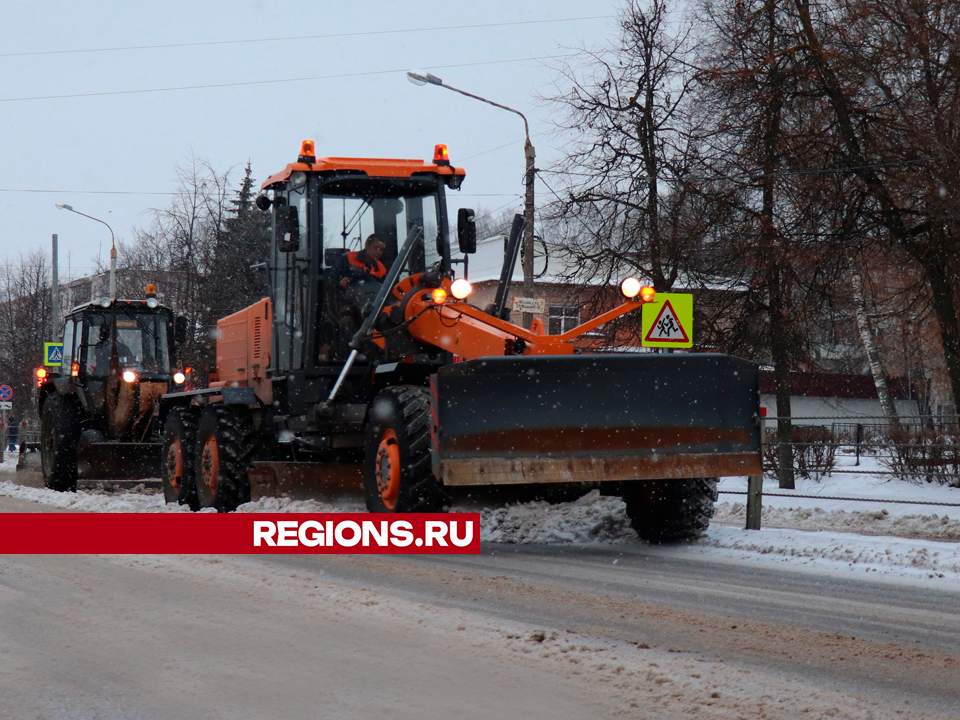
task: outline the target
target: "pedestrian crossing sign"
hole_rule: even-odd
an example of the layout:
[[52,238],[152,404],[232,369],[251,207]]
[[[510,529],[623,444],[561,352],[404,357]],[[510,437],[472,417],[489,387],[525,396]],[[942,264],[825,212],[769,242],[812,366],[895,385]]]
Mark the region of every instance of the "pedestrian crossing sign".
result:
[[61,343],[48,342],[44,344],[44,365],[49,366],[59,366],[62,364],[63,344]]
[[691,348],[693,344],[693,294],[665,293],[657,293],[653,302],[644,304],[642,308],[642,347],[654,347]]

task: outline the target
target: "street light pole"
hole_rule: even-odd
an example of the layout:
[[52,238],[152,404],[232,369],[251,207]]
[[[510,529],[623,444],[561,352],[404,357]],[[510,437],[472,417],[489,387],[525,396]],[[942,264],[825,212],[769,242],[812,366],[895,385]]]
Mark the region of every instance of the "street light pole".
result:
[[110,255],[111,259],[110,274],[110,286],[109,293],[111,301],[116,299],[116,279],[117,251],[115,245],[115,238],[114,233],[109,224],[104,221],[76,210],[71,206],[67,204],[56,204],[57,209],[66,210],[103,224],[107,227],[111,234],[111,250]]
[[[522,243],[523,259],[522,263],[523,279],[523,297],[532,298],[534,291],[533,265],[534,245],[534,217],[535,197],[534,193],[535,173],[535,149],[530,140],[528,122],[524,114],[517,110],[443,83],[441,79],[429,73],[409,71],[406,77],[414,84],[421,86],[427,84],[436,85],[518,115],[523,119],[525,130],[525,185],[524,208],[524,233]],[[524,312],[522,316],[523,327],[528,329],[532,326],[533,313]]]

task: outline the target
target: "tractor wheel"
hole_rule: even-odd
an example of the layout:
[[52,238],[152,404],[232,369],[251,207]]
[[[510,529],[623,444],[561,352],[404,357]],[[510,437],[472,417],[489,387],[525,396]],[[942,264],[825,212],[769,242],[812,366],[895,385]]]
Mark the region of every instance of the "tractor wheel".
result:
[[77,460],[77,443],[80,431],[78,419],[73,407],[58,394],[52,394],[45,400],[41,422],[41,463],[45,486],[50,489],[62,492],[76,492],[78,475]]
[[195,455],[198,419],[196,411],[186,407],[173,409],[169,414],[164,425],[161,473],[164,496],[167,503],[175,502],[187,505],[193,510],[199,509],[195,481]]
[[247,470],[250,464],[255,446],[255,436],[252,424],[243,410],[235,410],[222,405],[211,405],[202,410],[197,428],[194,463],[196,496],[199,507],[214,507],[220,512],[234,511],[238,505],[249,501],[250,491]]
[[382,391],[374,401],[366,434],[364,468],[364,489],[368,511],[378,513],[409,512],[446,512],[450,505],[450,498],[432,474],[430,451],[430,412],[427,389],[416,386],[398,386]]
[[717,478],[692,478],[674,480],[636,481],[629,483],[623,493],[628,515],[634,528],[642,539],[656,544],[695,539],[708,528],[710,519],[714,513],[714,504],[717,499]]

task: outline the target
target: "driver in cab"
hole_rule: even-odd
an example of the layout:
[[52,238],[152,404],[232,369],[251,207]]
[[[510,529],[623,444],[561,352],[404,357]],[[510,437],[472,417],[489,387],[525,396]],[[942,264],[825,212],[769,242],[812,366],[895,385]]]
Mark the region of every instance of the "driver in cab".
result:
[[366,238],[364,250],[346,253],[342,258],[340,271],[341,279],[339,283],[341,288],[345,290],[351,285],[373,282],[381,283],[387,271],[385,266],[380,260],[386,245],[376,234],[372,234]]

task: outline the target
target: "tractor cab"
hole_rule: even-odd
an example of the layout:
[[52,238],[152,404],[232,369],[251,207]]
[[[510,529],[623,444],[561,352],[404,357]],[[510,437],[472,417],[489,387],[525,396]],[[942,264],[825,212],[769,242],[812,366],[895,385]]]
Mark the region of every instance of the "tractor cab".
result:
[[[273,253],[268,263],[275,312],[274,365],[278,370],[311,372],[344,360],[350,351],[348,345],[382,286],[382,276],[391,270],[401,248],[410,235],[420,238],[396,279],[434,269],[446,275],[451,267],[445,197],[445,188],[459,189],[466,173],[449,165],[445,146],[438,146],[432,165],[421,160],[315,158],[312,141],[304,141],[298,161],[265,181],[257,204],[262,210],[273,209]],[[380,261],[379,277],[350,271],[365,260],[365,243],[374,234],[383,246]]]

